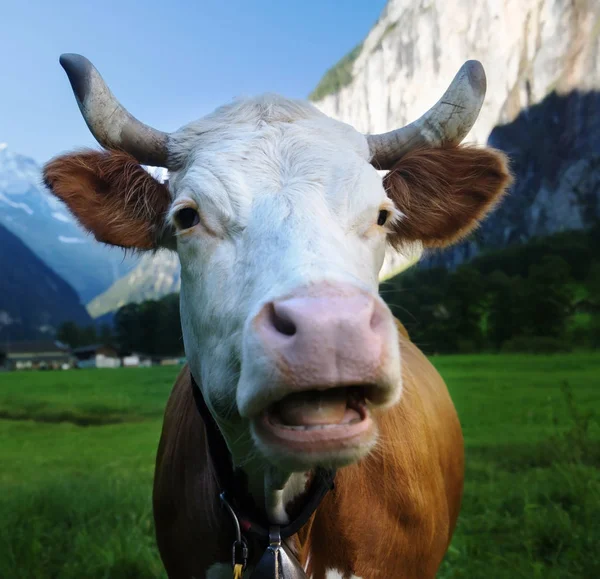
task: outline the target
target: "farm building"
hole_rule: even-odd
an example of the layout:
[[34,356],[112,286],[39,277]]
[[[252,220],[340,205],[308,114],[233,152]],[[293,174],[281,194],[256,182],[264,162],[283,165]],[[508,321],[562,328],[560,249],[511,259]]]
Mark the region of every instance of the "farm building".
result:
[[139,353],[133,352],[122,357],[122,365],[125,367],[148,367],[152,366],[152,357],[147,355]]
[[169,356],[164,356],[160,357],[153,357],[153,365],[166,366],[171,366],[182,365],[186,363],[186,359],[185,358]]
[[112,348],[97,344],[77,348],[72,351],[73,355],[76,359],[76,366],[79,368],[115,368],[121,366],[121,361],[116,351]]
[[0,347],[2,351],[4,360],[3,365],[8,370],[61,369],[72,368],[74,361],[68,346],[56,341],[46,340],[44,341],[28,341],[8,343]]

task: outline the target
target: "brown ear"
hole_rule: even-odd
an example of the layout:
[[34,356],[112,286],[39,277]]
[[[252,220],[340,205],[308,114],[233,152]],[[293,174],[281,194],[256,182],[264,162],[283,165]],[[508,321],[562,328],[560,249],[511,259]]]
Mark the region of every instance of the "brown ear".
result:
[[470,233],[503,196],[512,181],[506,158],[501,152],[489,148],[456,147],[443,149],[424,149],[413,151],[402,158],[384,178],[384,184],[389,196],[404,215],[394,226],[395,232],[391,239],[393,245],[399,245],[403,242],[421,241],[425,247],[442,247],[452,244]]
[[164,216],[170,204],[169,190],[144,170],[134,158],[124,152],[106,151],[86,151],[57,157],[45,165],[43,174],[45,183],[52,193],[65,202],[71,211],[85,228],[93,233],[98,241],[127,248],[152,249],[157,247],[164,230]]

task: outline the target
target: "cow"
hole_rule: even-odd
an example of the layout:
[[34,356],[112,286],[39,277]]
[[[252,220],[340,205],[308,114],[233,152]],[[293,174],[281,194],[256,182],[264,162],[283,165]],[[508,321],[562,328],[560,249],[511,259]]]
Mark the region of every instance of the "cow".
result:
[[[475,122],[484,99],[486,79],[480,62],[466,61],[439,101],[415,122],[387,133],[366,135],[322,113],[310,103],[269,94],[234,101],[170,134],[137,121],[117,100],[93,65],[83,56],[70,54],[60,57],[83,117],[103,149],[77,151],[54,158],[44,168],[45,184],[99,242],[139,251],[176,250],[181,264],[180,304],[183,342],[188,364],[181,370],[167,404],[156,461],[153,498],[157,544],[170,578],[272,577],[275,564],[284,566],[283,577],[434,578],[448,547],[459,515],[463,488],[464,452],[461,426],[444,381],[378,295],[379,274],[388,254],[400,262],[412,251],[446,247],[470,233],[504,195],[512,179],[505,156],[494,149],[461,144]],[[168,182],[159,182],[144,168],[149,165],[168,168]]]

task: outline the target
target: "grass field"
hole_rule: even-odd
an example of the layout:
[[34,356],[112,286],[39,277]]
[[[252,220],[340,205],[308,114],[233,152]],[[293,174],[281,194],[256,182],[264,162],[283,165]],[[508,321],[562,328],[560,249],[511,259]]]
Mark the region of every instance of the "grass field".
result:
[[[106,370],[0,374],[0,575],[1,579],[90,578],[133,579],[165,577],[154,543],[150,500],[153,464],[164,406],[177,368]],[[448,384],[463,424],[467,450],[466,488],[461,516],[455,537],[438,577],[447,578],[600,578],[600,354],[572,354],[556,356],[453,356],[432,358]]]

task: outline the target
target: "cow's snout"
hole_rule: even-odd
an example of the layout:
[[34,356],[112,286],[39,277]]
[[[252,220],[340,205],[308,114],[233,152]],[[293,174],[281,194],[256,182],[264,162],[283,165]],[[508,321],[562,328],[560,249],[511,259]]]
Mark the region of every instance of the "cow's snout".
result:
[[374,406],[380,407],[398,402],[402,390],[398,333],[392,314],[378,295],[349,285],[320,284],[296,290],[281,298],[265,302],[247,327],[240,379],[238,383],[237,402],[240,415],[249,419],[254,439],[261,451],[293,469],[301,469],[319,464],[348,464],[364,456],[374,446],[377,435],[377,423],[371,411]]
[[277,365],[291,390],[313,387],[321,388],[342,385],[377,383],[391,346],[395,346],[393,336],[390,331],[391,313],[378,297],[361,290],[344,286],[324,286],[310,288],[280,300],[273,301],[265,304],[255,320],[254,328],[265,350],[265,354]]

